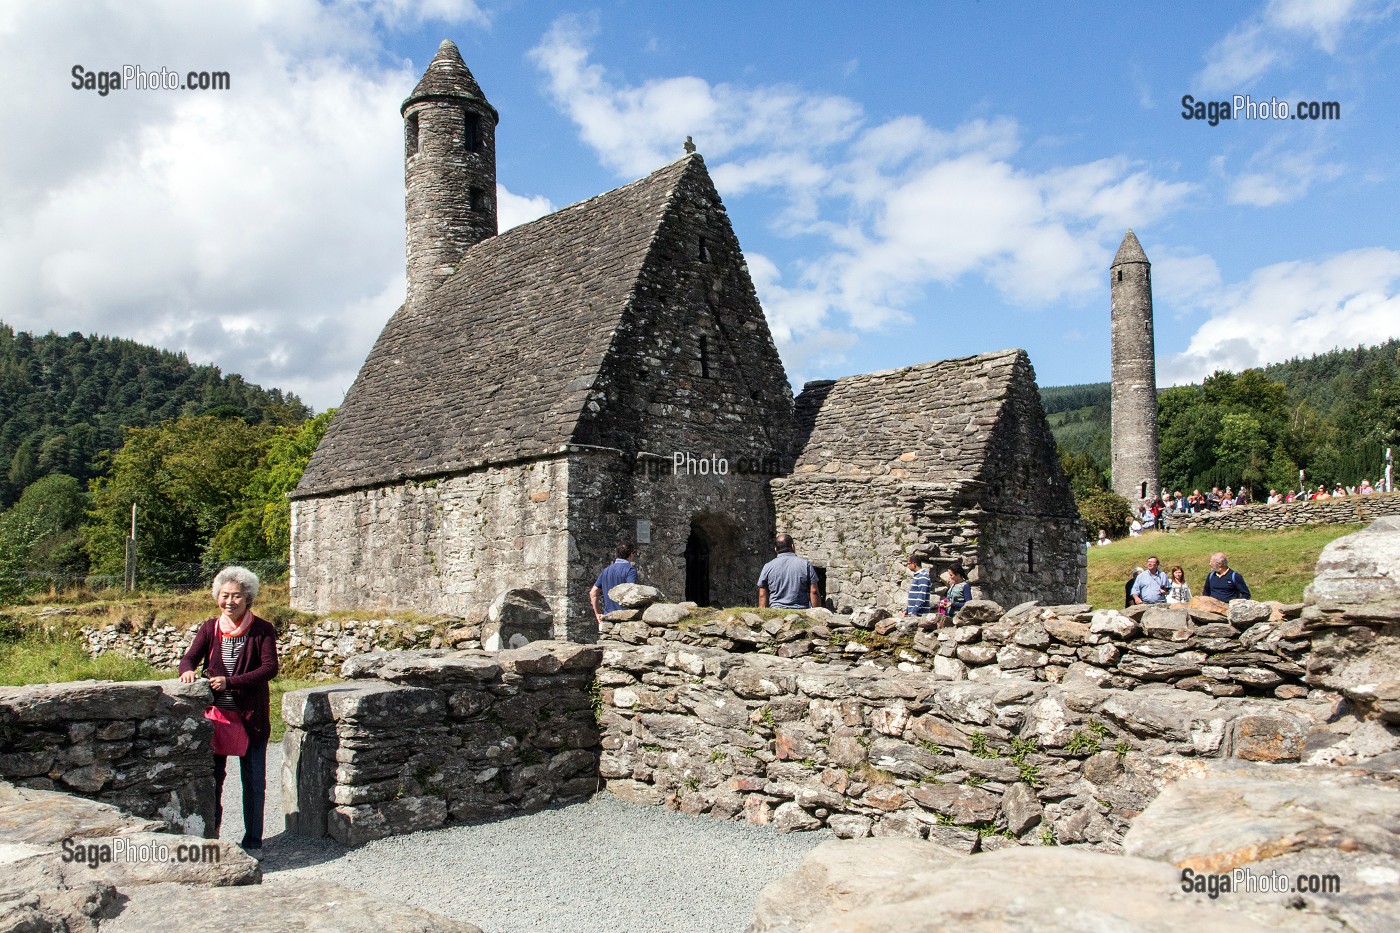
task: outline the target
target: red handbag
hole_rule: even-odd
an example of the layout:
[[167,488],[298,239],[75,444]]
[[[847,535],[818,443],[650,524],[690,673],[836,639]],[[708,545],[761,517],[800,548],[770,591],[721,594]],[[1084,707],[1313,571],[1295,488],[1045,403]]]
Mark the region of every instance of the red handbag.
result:
[[242,716],[236,711],[231,711],[212,705],[207,707],[204,716],[214,724],[214,733],[212,743],[213,754],[227,756],[231,755],[240,757],[246,754],[249,746],[249,738]]

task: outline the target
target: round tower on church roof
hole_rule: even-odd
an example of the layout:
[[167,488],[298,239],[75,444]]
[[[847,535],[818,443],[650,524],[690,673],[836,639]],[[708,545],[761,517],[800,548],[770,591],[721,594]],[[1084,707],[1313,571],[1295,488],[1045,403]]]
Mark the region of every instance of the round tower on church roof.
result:
[[487,100],[453,42],[445,39],[416,87],[401,107],[405,130],[406,251],[409,304],[417,304],[454,272],[464,253],[475,244],[498,233],[496,201],[494,132],[499,119],[497,111]]
[[1110,266],[1111,296],[1111,481],[1113,490],[1136,506],[1160,492],[1152,294],[1149,261],[1132,229],[1128,230]]

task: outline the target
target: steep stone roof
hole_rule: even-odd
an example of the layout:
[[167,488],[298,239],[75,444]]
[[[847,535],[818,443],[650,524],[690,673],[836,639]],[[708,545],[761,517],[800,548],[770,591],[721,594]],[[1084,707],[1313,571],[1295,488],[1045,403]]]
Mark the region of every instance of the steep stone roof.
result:
[[1129,229],[1123,239],[1110,267],[1126,263],[1145,263],[1149,261],[1133,231]]
[[574,436],[616,330],[635,291],[642,267],[676,190],[690,173],[706,173],[702,158],[692,154],[640,180],[480,242],[467,252],[457,270],[421,307],[401,306],[385,327],[293,494],[300,497],[443,474],[560,451]]
[[979,478],[988,460],[992,435],[1005,402],[1031,371],[1024,351],[1013,349],[827,381],[808,382],[796,401],[799,443],[793,477],[800,479],[865,479],[883,476],[925,482],[956,484]]
[[430,97],[458,97],[473,98],[485,102],[485,95],[463,60],[457,47],[451,40],[443,40],[420,81],[401,107],[401,113],[415,100]]

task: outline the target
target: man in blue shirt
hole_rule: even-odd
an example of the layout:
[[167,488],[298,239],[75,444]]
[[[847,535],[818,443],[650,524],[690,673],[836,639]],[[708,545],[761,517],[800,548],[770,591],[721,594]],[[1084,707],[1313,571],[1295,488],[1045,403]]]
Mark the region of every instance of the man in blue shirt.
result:
[[[620,542],[615,549],[615,560],[601,572],[590,591],[590,601],[597,620],[600,624],[604,614],[623,608],[608,596],[608,592],[614,587],[623,583],[636,583],[638,579],[636,566],[631,561],[633,550],[630,542]],[[599,605],[600,595],[602,603],[601,611]]]
[[1155,555],[1147,559],[1146,569],[1136,577],[1131,591],[1134,604],[1158,604],[1166,602],[1166,594],[1170,587],[1170,581],[1167,575],[1160,570],[1159,560]]
[[763,567],[758,583],[759,607],[799,609],[813,608],[820,605],[820,598],[817,574],[811,563],[795,554],[795,543],[789,534],[778,534],[774,542],[775,557]]
[[905,616],[922,616],[931,612],[930,593],[931,580],[928,569],[924,568],[922,558],[916,555],[912,555],[908,558],[907,566],[914,574],[909,590]]
[[1251,599],[1251,593],[1242,576],[1237,572],[1229,568],[1228,561],[1225,554],[1218,552],[1210,556],[1211,573],[1207,575],[1201,594],[1227,603],[1234,599]]

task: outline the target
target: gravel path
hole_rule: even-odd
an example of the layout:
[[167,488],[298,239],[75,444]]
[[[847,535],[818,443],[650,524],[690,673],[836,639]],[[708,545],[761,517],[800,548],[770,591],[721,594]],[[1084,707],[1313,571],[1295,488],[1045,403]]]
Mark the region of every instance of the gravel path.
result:
[[[329,840],[310,840],[283,835],[278,787],[282,757],[280,743],[268,749],[269,786],[264,869],[266,875],[318,877],[477,924],[491,933],[530,931],[581,933],[645,930],[654,933],[736,933],[747,929],[758,892],[771,880],[795,868],[807,852],[831,836],[826,832],[781,834],[764,827],[683,815],[660,807],[629,805],[604,792],[589,801],[490,823],[469,825],[379,840],[350,851]],[[237,843],[242,833],[239,783],[234,765],[225,786],[225,818],[222,837]]]

